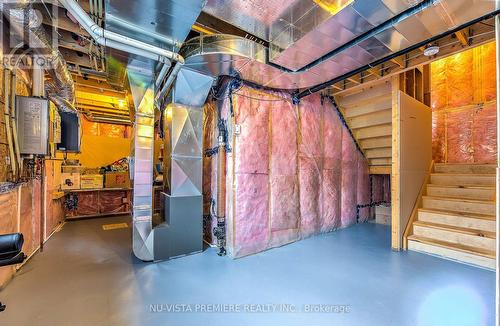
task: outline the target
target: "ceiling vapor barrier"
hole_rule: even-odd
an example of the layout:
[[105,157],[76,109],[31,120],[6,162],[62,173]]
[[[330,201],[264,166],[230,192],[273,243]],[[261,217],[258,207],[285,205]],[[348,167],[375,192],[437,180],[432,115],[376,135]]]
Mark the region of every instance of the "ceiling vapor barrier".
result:
[[203,11],[236,26],[249,33],[269,42],[269,47],[245,38],[232,35],[207,35],[192,39],[185,43],[180,52],[186,60],[185,65],[194,70],[214,76],[226,75],[235,76],[247,81],[270,88],[298,91],[298,98],[323,89],[357,72],[371,67],[464,28],[476,22],[497,14],[494,1],[484,0],[433,0],[415,1],[375,0],[303,1],[299,0],[279,1],[257,0],[253,1],[235,0],[208,0]]

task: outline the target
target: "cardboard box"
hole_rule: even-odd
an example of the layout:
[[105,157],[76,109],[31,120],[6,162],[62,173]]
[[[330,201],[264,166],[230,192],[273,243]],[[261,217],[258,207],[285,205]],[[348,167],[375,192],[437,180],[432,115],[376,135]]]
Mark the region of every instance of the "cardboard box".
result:
[[80,173],[61,173],[61,189],[64,190],[69,190],[80,189],[81,183],[81,178]]
[[99,189],[103,188],[103,175],[99,174],[84,174],[86,175],[81,175],[80,181],[81,187],[81,189]]
[[130,182],[129,172],[128,171],[126,172],[106,172],[105,177],[105,187],[108,188],[130,188],[131,183]]
[[80,175],[83,171],[83,167],[78,165],[62,165],[61,168],[63,173],[80,173]]

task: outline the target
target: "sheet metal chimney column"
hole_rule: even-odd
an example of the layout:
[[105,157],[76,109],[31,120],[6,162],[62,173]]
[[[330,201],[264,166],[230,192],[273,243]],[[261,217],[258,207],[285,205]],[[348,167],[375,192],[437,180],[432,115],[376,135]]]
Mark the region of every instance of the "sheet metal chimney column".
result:
[[129,70],[128,76],[134,101],[135,111],[134,134],[134,157],[131,163],[131,174],[134,186],[133,191],[132,220],[132,246],[134,255],[138,258],[144,261],[151,261],[155,260],[153,243],[154,235],[152,223],[153,187],[153,160],[154,138],[154,98],[153,81],[146,78]]
[[155,227],[154,246],[154,259],[167,259],[178,256],[199,252],[203,249],[203,231],[202,218],[203,214],[202,179],[203,151],[203,107],[214,80],[213,78],[183,67],[179,72],[173,90],[172,103],[168,105],[164,114],[165,138],[164,180],[165,190],[162,194],[162,199],[164,203],[164,222]]

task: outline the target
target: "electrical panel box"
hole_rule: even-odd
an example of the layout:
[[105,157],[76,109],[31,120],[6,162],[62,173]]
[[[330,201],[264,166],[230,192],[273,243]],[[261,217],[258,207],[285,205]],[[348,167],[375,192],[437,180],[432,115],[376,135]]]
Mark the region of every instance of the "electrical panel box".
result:
[[16,112],[17,132],[20,154],[48,155],[49,123],[49,103],[47,99],[34,97],[16,96]]
[[57,149],[62,151],[71,152],[80,152],[81,136],[81,131],[80,116],[78,113],[66,112],[61,111],[59,113],[61,121],[61,137],[60,141],[57,145]]

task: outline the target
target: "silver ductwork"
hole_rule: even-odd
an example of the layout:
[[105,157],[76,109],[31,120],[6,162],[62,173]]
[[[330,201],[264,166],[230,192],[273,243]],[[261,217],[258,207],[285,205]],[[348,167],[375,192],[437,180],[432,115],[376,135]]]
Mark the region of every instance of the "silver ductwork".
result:
[[203,106],[214,79],[190,70],[181,69],[174,86],[174,102],[166,108],[166,151],[164,175],[166,187],[161,199],[165,202],[165,213],[162,222],[153,223],[152,215],[153,209],[153,189],[152,185],[153,175],[154,119],[155,109],[153,91],[153,81],[146,75],[142,75],[129,70],[128,78],[136,107],[134,129],[134,158],[132,171],[134,187],[133,200],[132,246],[135,256],[144,261],[164,260],[177,256],[202,251],[202,150]]
[[238,37],[226,35],[201,36],[186,43],[180,52],[186,59],[186,66],[201,72],[215,75],[239,75],[242,79],[268,87],[282,89],[302,89],[311,87],[328,81],[376,61],[384,57],[424,41],[435,35],[439,35],[494,11],[495,7],[494,1],[484,0],[399,1],[387,0],[357,0],[353,2],[344,1],[345,6],[333,14],[321,7],[318,3],[335,3],[335,1],[291,1],[290,6],[283,6],[281,1],[208,0],[204,11],[233,24],[270,42],[270,49],[249,40]]

